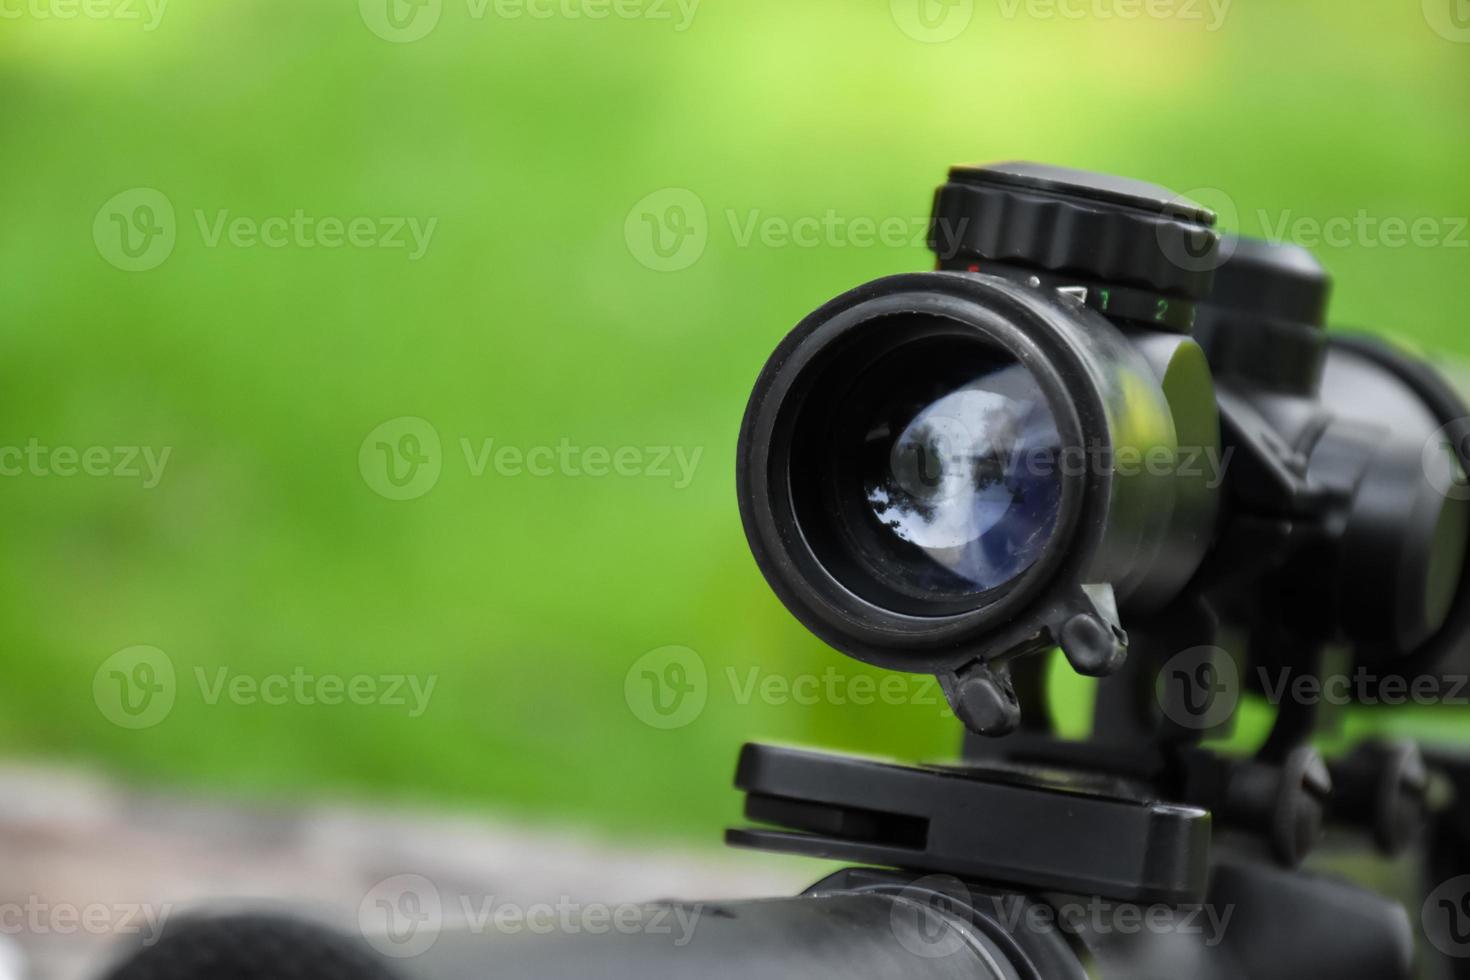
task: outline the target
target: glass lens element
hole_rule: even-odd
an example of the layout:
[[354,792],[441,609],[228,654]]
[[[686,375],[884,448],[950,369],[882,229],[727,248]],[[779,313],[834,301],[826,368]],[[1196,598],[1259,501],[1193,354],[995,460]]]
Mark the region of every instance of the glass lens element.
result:
[[[1055,528],[1060,505],[1061,482],[1056,463],[1060,440],[1053,416],[1029,372],[1016,363],[983,371],[963,386],[913,411],[913,397],[882,409],[869,431],[864,451],[864,494],[878,523],[896,538],[922,551],[937,567],[980,591],[996,588],[1016,578],[1036,561]],[[934,575],[926,579],[937,585],[950,576]]]
[[1061,500],[1060,439],[1055,420],[1034,378],[1025,368],[992,351],[987,358],[968,357],[945,365],[934,380],[889,389],[893,396],[880,404],[869,423],[862,450],[863,493],[880,534],[890,536],[893,557],[905,556],[902,576],[922,590],[982,592],[1008,584],[1037,561],[1056,527]]
[[1058,528],[1062,502],[1061,441],[1055,416],[1036,377],[1010,353],[972,336],[946,332],[922,336],[923,325],[905,322],[835,357],[802,399],[789,450],[790,493],[798,527],[820,564],[849,591],[882,607],[914,615],[946,615],[974,608],[1014,583],[1042,557]]

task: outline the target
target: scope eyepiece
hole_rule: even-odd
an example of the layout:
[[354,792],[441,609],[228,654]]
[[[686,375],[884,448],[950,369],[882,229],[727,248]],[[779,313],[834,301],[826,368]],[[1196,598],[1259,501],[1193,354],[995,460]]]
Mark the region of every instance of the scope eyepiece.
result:
[[[1173,197],[1149,185],[1114,181],[1131,192],[1101,190],[1103,178],[1087,178],[1069,193],[1060,171],[1005,165],[997,171],[967,170],[964,190],[940,189],[935,222],[965,206],[976,208],[964,260],[995,255],[986,273],[944,271],[889,277],[847,292],[806,318],[779,346],[758,379],[742,425],[737,476],[743,520],[758,564],[781,599],[818,636],[849,655],[889,668],[937,674],[961,718],[975,731],[1000,732],[1013,726],[1019,713],[1004,665],[1010,657],[1059,645],[1079,672],[1101,676],[1118,666],[1127,648],[1118,605],[1157,605],[1177,591],[1200,563],[1213,521],[1215,497],[1204,472],[1180,464],[1220,449],[1213,390],[1202,350],[1178,332],[1154,333],[1140,343],[1125,337],[1128,320],[1101,315],[1115,295],[1149,296],[1138,308],[1145,320],[1190,301],[1199,280],[1168,275],[1158,229],[1192,229],[1214,246],[1208,211],[1191,210],[1187,221],[1166,212]],[[1040,241],[1047,212],[1073,216],[1053,226],[1058,232],[1086,223],[1115,250],[1073,281],[1063,278],[1087,263],[1087,252]],[[1144,187],[1157,207],[1143,206]],[[1124,286],[1101,277],[1122,274]]]

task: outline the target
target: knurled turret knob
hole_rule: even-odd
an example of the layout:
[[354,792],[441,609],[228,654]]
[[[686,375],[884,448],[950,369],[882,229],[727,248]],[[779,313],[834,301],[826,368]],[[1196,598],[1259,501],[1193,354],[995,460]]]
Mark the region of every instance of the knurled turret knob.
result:
[[947,267],[956,262],[1004,264],[1146,290],[1173,297],[1198,301],[1210,294],[1220,239],[1212,229],[1216,216],[1202,205],[1150,183],[1038,164],[1013,162],[981,166],[952,167],[948,182],[936,191],[929,243]]

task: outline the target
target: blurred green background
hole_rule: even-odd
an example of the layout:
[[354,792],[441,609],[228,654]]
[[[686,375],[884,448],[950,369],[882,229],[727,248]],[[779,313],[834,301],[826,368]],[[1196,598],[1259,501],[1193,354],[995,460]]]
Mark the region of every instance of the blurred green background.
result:
[[[1177,0],[1172,17],[1128,16],[1129,0],[1046,2],[706,0],[624,0],[603,20],[596,0],[557,0],[549,18],[467,0],[262,0],[246,4],[103,0],[78,17],[68,0],[6,0],[0,24],[0,258],[0,446],[169,448],[162,479],[62,474],[35,464],[0,481],[7,521],[0,561],[0,731],[6,754],[100,764],[141,782],[279,799],[317,795],[409,799],[714,842],[739,805],[728,785],[738,744],[755,736],[903,756],[949,754],[957,736],[932,691],[916,682],[865,705],[856,667],[810,638],[776,603],[748,557],[732,493],[735,432],[752,379],[782,333],[817,304],[862,280],[930,265],[918,234],[933,188],[951,162],[1027,158],[1151,179],[1197,195],[1248,234],[1356,218],[1433,219],[1439,240],[1418,245],[1360,231],[1319,251],[1337,278],[1335,317],[1468,354],[1470,36],[1456,32],[1455,4]],[[436,684],[421,715],[391,704],[265,704],[200,690],[226,676],[410,675]],[[162,650],[175,674],[172,708],[147,728],[110,721],[104,662],[138,644]],[[287,235],[281,248],[213,232],[220,218],[258,223],[299,213],[314,220],[368,218],[374,242],[400,218],[435,223],[424,249],[325,245],[329,226]],[[397,448],[404,417],[424,419],[440,439],[438,482],[409,500],[389,499],[371,468],[382,423]],[[638,475],[534,475],[473,466],[490,439],[493,447],[636,448]],[[659,728],[639,701],[644,668],[668,678],[666,646],[686,647],[705,672],[702,708]],[[660,446],[700,456],[687,482],[655,465]],[[834,677],[843,697],[780,694],[801,677]],[[747,228],[792,228],[833,227],[795,244]],[[890,219],[907,232],[864,244],[863,227]]]

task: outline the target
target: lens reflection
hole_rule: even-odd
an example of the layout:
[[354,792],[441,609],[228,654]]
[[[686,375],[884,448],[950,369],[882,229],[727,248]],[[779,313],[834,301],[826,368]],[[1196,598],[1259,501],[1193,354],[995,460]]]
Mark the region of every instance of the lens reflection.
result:
[[1063,488],[1061,437],[1047,398],[1035,376],[1010,353],[969,333],[957,333],[942,321],[900,320],[876,328],[833,357],[799,398],[786,459],[791,504],[798,529],[822,568],[851,592],[881,607],[914,615],[942,615],[974,609],[978,597],[995,598],[1040,560],[1060,525]]
[[[947,383],[920,384],[881,405],[867,433],[863,450],[863,492],[874,519],[884,532],[916,549],[933,567],[908,561],[905,575],[920,588],[950,590],[959,585],[974,591],[994,590],[1016,578],[1039,558],[1057,523],[1062,486],[1056,464],[1060,443],[1056,423],[1032,374],[1018,364],[995,363],[1002,355],[995,355],[989,364],[969,364],[973,375],[960,386],[934,398],[934,389],[947,387]],[[960,365],[950,364],[943,373],[953,375]]]

